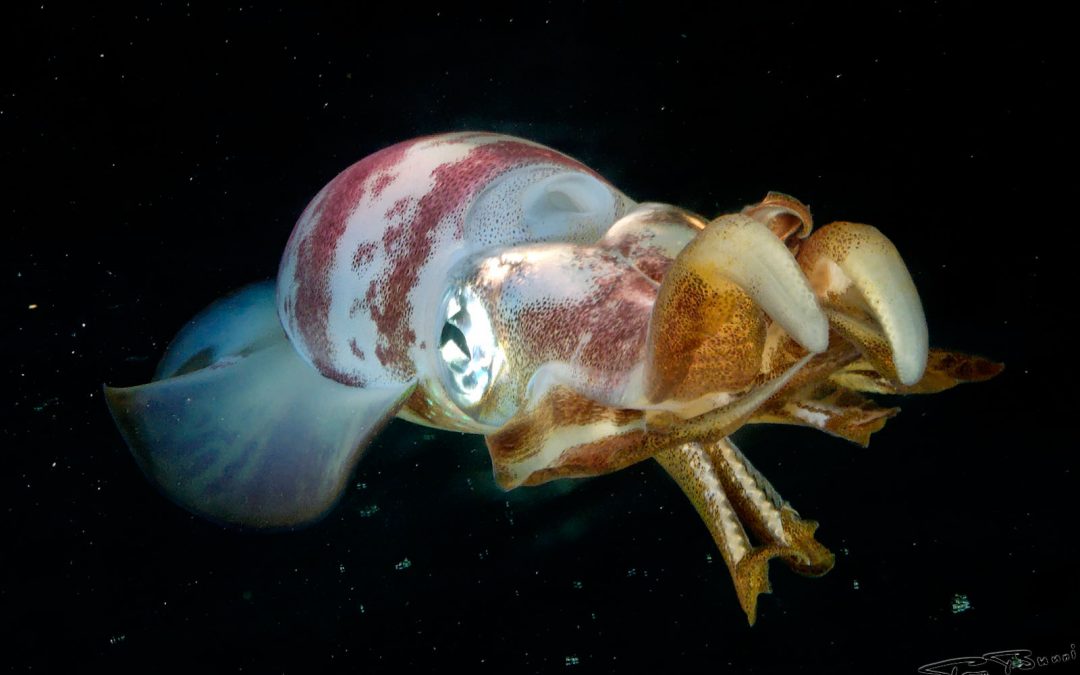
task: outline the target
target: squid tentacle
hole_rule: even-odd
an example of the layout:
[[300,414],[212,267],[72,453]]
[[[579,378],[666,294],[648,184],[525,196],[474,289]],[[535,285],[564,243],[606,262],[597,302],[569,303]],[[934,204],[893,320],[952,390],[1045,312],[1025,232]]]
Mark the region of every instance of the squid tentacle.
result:
[[[751,626],[756,620],[758,594],[771,592],[768,576],[768,561],[779,557],[800,574],[816,576],[826,573],[834,565],[834,555],[813,538],[818,523],[802,519],[729,439],[722,439],[713,443],[685,443],[663,450],[654,457],[682,489],[706,524],[731,574],[739,601]],[[753,545],[747,529],[759,543]]]

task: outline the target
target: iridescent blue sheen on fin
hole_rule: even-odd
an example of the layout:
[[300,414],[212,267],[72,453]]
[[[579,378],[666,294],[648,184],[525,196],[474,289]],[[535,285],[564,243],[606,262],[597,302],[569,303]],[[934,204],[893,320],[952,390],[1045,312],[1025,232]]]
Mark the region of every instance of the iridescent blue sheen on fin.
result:
[[295,352],[275,319],[272,284],[254,284],[208,307],[181,332],[158,368],[166,378],[131,388],[105,388],[109,407],[135,457],[147,476],[170,498],[187,509],[222,523],[262,528],[290,527],[319,519],[337,502],[364,446],[396,412],[414,388],[412,384],[393,389],[364,389],[343,385],[320,375]]

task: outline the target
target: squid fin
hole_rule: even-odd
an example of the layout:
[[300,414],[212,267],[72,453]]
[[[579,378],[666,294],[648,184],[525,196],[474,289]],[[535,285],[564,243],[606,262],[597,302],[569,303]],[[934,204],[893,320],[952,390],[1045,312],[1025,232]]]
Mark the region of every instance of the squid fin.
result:
[[[105,387],[106,399],[119,428],[144,473],[166,496],[190,511],[222,523],[263,528],[289,527],[317,520],[337,501],[363,448],[396,412],[416,385],[374,390],[350,387],[323,377],[297,355],[277,323],[263,320],[273,309],[273,295],[265,285],[255,285],[212,305],[182,330],[158,370],[168,376],[144,385],[124,388]],[[263,327],[241,336],[241,325]]]

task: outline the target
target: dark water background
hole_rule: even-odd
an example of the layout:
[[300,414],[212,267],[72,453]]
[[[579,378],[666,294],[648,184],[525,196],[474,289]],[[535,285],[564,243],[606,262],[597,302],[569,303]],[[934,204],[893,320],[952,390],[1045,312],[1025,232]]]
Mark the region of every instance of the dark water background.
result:
[[[1060,17],[1027,4],[1006,12],[966,3],[785,5],[703,14],[667,4],[611,12],[584,2],[487,11],[401,5],[396,14],[193,2],[74,13],[48,2],[9,8],[1,29],[0,154],[3,162],[2,343],[6,388],[0,482],[0,663],[15,671],[154,670],[418,672],[685,672],[910,673],[932,661],[1020,647],[1049,656],[1079,642],[1076,515],[1075,305],[1074,112],[1064,102],[1067,41]],[[232,288],[273,275],[295,217],[318,189],[346,165],[385,145],[423,133],[484,128],[529,137],[583,160],[635,198],[671,202],[710,215],[738,208],[777,188],[810,203],[820,224],[840,218],[877,224],[899,246],[922,293],[933,343],[1004,360],[1008,370],[993,382],[902,402],[904,410],[865,450],[810,430],[763,427],[737,437],[750,457],[804,516],[822,522],[817,537],[839,555],[834,571],[815,581],[772,566],[773,595],[761,597],[758,625],[749,629],[709,535],[675,485],[651,462],[608,477],[502,493],[494,486],[482,439],[395,423],[371,446],[343,503],[322,523],[300,532],[265,535],[227,531],[188,515],[161,498],[141,476],[105,410],[100,385],[145,382],[172,335],[194,312]],[[1035,672],[1077,672],[1075,662]],[[952,610],[959,595],[971,609]]]

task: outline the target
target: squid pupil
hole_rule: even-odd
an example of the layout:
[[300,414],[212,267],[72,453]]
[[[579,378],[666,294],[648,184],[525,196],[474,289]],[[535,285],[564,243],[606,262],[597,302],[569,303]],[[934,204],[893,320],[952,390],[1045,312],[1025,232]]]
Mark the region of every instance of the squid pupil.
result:
[[456,344],[463,354],[467,355],[471,354],[467,341],[462,331],[456,326],[448,322],[443,327],[440,339],[440,346],[444,346],[451,341]]

